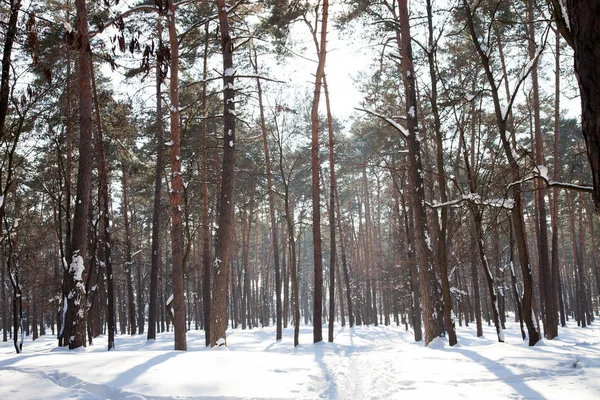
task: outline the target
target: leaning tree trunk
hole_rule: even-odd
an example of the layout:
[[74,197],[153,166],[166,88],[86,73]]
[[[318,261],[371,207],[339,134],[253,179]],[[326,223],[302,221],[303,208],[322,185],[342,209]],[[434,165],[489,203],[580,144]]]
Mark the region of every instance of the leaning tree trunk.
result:
[[64,270],[63,289],[63,319],[61,333],[64,345],[68,344],[70,350],[86,345],[85,310],[86,295],[83,280],[84,264],[87,254],[88,213],[90,205],[90,200],[92,163],[94,156],[92,152],[92,125],[91,50],[89,41],[88,20],[85,0],[76,0],[79,62],[79,123],[80,127],[79,150],[79,158],[77,188],[71,243],[67,257],[70,265]]
[[227,278],[229,273],[232,244],[231,236],[234,220],[233,194],[235,174],[235,166],[234,151],[236,127],[235,100],[233,57],[234,46],[230,28],[228,12],[229,8],[224,0],[216,0],[221,38],[221,48],[223,61],[224,107],[224,114],[223,118],[224,128],[223,158],[217,232],[214,264],[215,272],[213,288],[213,293],[210,324],[211,347],[227,345],[226,339],[227,319],[227,299],[228,285]]

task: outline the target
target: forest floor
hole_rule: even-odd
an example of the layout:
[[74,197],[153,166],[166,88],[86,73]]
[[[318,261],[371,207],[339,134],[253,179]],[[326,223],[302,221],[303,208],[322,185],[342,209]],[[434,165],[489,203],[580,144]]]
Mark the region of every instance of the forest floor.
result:
[[337,327],[334,343],[312,344],[312,327],[302,326],[299,348],[293,349],[293,328],[285,329],[283,341],[275,342],[275,328],[228,331],[229,350],[208,351],[204,344],[204,331],[188,331],[188,352],[174,352],[172,333],[159,334],[157,341],[147,342],[144,335],[117,335],[116,351],[106,352],[106,337],[95,338],[94,344],[82,350],[71,351],[59,348],[54,337],[47,335],[34,341],[26,337],[22,354],[16,355],[11,342],[0,344],[0,399],[71,399],[86,400],[109,399],[320,399],[556,399],[600,399],[600,323],[582,329],[572,325],[560,329],[558,339],[539,343],[531,348],[521,340],[518,325],[509,321],[505,333],[506,343],[496,343],[493,327],[484,326],[484,337],[476,338],[474,325],[458,328],[459,346],[449,347],[445,339],[435,340],[429,348],[414,342],[412,333],[400,327],[370,326],[351,329]]

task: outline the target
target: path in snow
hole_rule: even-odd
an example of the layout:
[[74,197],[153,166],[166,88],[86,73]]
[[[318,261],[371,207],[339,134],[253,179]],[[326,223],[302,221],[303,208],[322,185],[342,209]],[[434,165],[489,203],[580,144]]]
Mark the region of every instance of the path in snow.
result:
[[188,352],[172,351],[172,333],[162,333],[155,342],[147,342],[144,336],[117,336],[116,351],[106,352],[106,337],[95,338],[95,344],[83,350],[71,351],[56,347],[56,339],[48,336],[24,343],[24,353],[16,355],[11,343],[0,343],[0,399],[70,399],[86,400],[109,399],[191,399],[424,399],[428,398],[463,399],[477,398],[494,399],[600,399],[600,326],[593,325],[584,329],[573,327],[562,329],[558,340],[544,341],[532,348],[521,340],[517,325],[509,323],[504,344],[495,342],[493,328],[485,327],[485,338],[475,338],[473,326],[458,328],[459,346],[448,348],[446,339],[438,339],[429,349],[413,341],[412,333],[397,327],[376,327],[336,328],[335,343],[311,344],[312,332],[310,327],[301,327],[300,347],[293,349],[291,328],[285,330],[282,342],[274,342],[275,328],[228,331],[229,350],[209,351],[204,345],[203,331],[188,331]]

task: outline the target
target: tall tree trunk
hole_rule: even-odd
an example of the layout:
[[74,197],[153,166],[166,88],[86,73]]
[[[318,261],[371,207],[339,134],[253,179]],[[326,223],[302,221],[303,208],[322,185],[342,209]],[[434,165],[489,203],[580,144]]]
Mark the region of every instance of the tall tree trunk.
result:
[[580,90],[582,110],[582,132],[586,142],[588,159],[591,165],[593,184],[593,197],[595,205],[596,213],[600,213],[600,81],[598,77],[600,73],[600,52],[598,44],[600,40],[600,31],[597,27],[600,23],[600,2],[593,0],[566,0],[566,14],[562,0],[548,0],[553,6],[555,18],[561,33],[574,51],[574,64]]
[[219,202],[218,225],[214,263],[215,271],[211,316],[211,347],[226,345],[227,313],[227,278],[230,265],[230,256],[232,245],[231,236],[234,219],[233,210],[233,194],[235,174],[234,168],[235,166],[234,151],[236,126],[233,57],[234,45],[231,37],[228,12],[230,8],[224,0],[216,0],[220,29],[223,64],[224,102],[224,135],[220,201]]
[[12,59],[12,51],[17,32],[18,14],[21,7],[21,0],[10,0],[10,13],[8,23],[5,32],[5,37],[2,60],[0,84],[0,140],[3,141],[5,134],[5,124],[8,111],[9,96],[11,91],[9,80],[10,76],[10,71]]
[[[321,241],[321,229],[319,171],[319,121],[318,110],[319,106],[322,82],[326,60],[326,47],[328,16],[329,0],[323,0],[322,11],[320,39],[318,45],[318,64],[315,78],[314,93],[311,110],[311,150],[312,206],[314,278],[313,326],[313,342],[316,343],[322,341],[322,306],[323,276]],[[318,6],[315,11],[316,15],[316,22],[314,28],[310,28],[316,43],[318,19]]]
[[337,226],[339,234],[339,240],[341,253],[342,269],[344,277],[344,281],[346,286],[346,297],[348,308],[349,323],[351,328],[355,326],[355,321],[353,309],[352,293],[351,288],[350,275],[348,270],[348,266],[346,252],[345,242],[341,219],[341,214],[338,190],[336,184],[335,188],[336,204]]
[[127,291],[127,304],[128,330],[131,335],[136,334],[136,320],[135,301],[133,288],[132,269],[133,262],[132,259],[131,223],[129,216],[128,181],[129,168],[123,164],[122,167],[122,176],[123,212],[125,231],[125,260],[124,264],[126,277]]
[[[325,94],[327,114],[328,133],[329,155],[330,182],[329,201],[329,220],[330,236],[329,291],[329,310],[328,333],[328,342],[333,342],[334,336],[335,304],[335,273],[337,265],[336,261],[337,255],[336,230],[335,219],[335,194],[337,190],[337,185],[335,172],[334,139],[333,119],[331,112],[328,87],[325,75],[323,78],[323,86]],[[340,301],[340,306],[343,307],[343,305]],[[343,319],[343,310],[341,314]]]
[[428,229],[424,189],[423,168],[421,157],[420,133],[417,121],[417,104],[415,82],[415,73],[412,60],[412,50],[407,0],[398,1],[402,46],[402,75],[404,83],[406,103],[408,134],[406,140],[409,153],[409,173],[412,192],[412,204],[414,212],[414,217],[416,244],[419,267],[419,279],[425,331],[425,342],[426,346],[434,339],[444,334],[442,328],[438,322],[441,311],[440,299],[436,287],[437,281],[432,260],[431,240]]
[[[442,203],[447,202],[448,198],[446,190],[446,177],[444,168],[443,145],[443,135],[438,107],[438,100],[436,64],[437,45],[434,41],[433,20],[433,16],[431,0],[427,0],[428,42],[428,48],[430,49],[427,53],[431,83],[431,92],[430,96],[431,108],[434,119],[434,123],[436,147],[436,155],[438,184],[440,192],[440,198]],[[448,277],[447,246],[447,238],[448,208],[442,207],[440,214],[438,236],[438,255],[437,260],[440,270],[445,328],[448,333],[449,345],[452,346],[457,343],[457,339],[454,320],[452,314],[452,301]]]
[[[270,155],[267,137],[267,131],[264,113],[262,85],[260,78],[257,77],[256,81],[258,94],[260,122],[265,160],[265,166],[267,181],[268,202],[271,227],[272,247],[275,272],[276,296],[276,340],[282,340],[282,304],[281,291],[282,287],[280,269],[279,244],[277,222],[275,215],[274,195],[274,191],[272,179],[272,172],[270,159]],[[258,76],[258,58],[256,48],[253,46],[254,73]]]
[[507,137],[506,113],[501,106],[498,90],[487,53],[483,51],[477,35],[470,6],[467,0],[463,0],[463,7],[467,16],[467,22],[473,43],[482,63],[486,77],[491,89],[498,131],[509,165],[509,175],[514,183],[512,190],[513,207],[511,213],[519,259],[523,277],[523,318],[529,334],[529,345],[534,346],[540,339],[540,334],[533,318],[533,284],[530,261],[527,243],[526,229],[523,214],[523,202],[521,194],[521,186],[518,182],[521,178],[519,165],[513,154],[513,149]]
[[69,265],[64,271],[63,288],[63,300],[66,304],[61,332],[64,346],[68,343],[70,350],[86,345],[85,312],[86,293],[83,282],[84,262],[87,258],[87,237],[88,213],[90,205],[91,177],[93,157],[92,148],[92,123],[91,52],[89,38],[87,10],[85,0],[76,0],[79,62],[79,125],[80,130],[79,147],[79,159],[76,200],[71,242],[67,258]]
[[[552,248],[551,253],[552,287],[550,288],[553,296],[552,301],[554,305],[560,307],[559,294],[560,278],[559,265],[558,224],[558,214],[559,210],[558,197],[558,188],[554,188],[552,192],[551,224],[552,230]],[[554,145],[553,168],[553,180],[556,182],[560,181],[559,164],[560,152],[559,154],[560,134],[560,35],[557,30],[555,37],[555,93],[554,116]],[[561,326],[565,326],[564,321],[564,314],[561,310]]]
[[[545,184],[539,178],[536,182],[536,207],[538,212],[539,232],[538,240],[539,266],[541,278],[540,287],[540,291],[543,314],[544,328],[546,339],[550,340],[558,336],[558,317],[557,306],[555,300],[555,293],[556,289],[552,279],[551,265],[549,258],[548,235],[545,198],[546,194]],[[537,64],[531,71],[532,85],[532,93],[534,121],[535,149],[535,158],[537,166],[545,166],[545,162],[543,152],[543,144],[541,128],[540,111],[540,100],[537,68]],[[527,5],[529,22],[528,25],[528,52],[530,60],[534,60],[536,56],[533,4],[534,0],[528,0]]]
[[187,350],[186,335],[185,313],[183,257],[183,235],[181,217],[182,213],[181,206],[181,197],[183,189],[181,171],[181,149],[178,76],[179,72],[179,45],[176,26],[176,7],[174,3],[169,3],[167,18],[170,44],[170,103],[171,163],[171,176],[170,209],[172,230],[171,235],[172,259],[172,282],[174,318],[174,350]]
[[161,206],[162,178],[162,173],[164,168],[163,117],[161,89],[163,79],[161,69],[159,53],[163,46],[162,39],[162,25],[161,18],[159,18],[157,24],[158,47],[156,67],[156,130],[155,134],[156,156],[156,161],[154,173],[154,194],[152,218],[151,260],[149,303],[148,326],[147,340],[156,340],[158,310],[158,291],[160,263],[160,250]]
[[104,264],[105,278],[107,285],[107,293],[106,310],[108,330],[108,351],[115,349],[115,327],[114,282],[111,252],[110,207],[108,173],[106,163],[106,155],[103,140],[103,133],[97,89],[94,70],[92,68],[92,87],[94,95],[94,105],[96,112],[97,133],[95,149],[97,153],[98,161],[99,189],[100,190],[101,210],[103,221],[101,262]]

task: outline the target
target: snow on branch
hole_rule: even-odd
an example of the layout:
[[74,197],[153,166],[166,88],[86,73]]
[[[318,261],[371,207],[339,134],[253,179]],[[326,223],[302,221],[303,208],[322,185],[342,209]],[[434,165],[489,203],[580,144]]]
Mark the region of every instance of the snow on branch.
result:
[[477,193],[468,193],[456,199],[452,200],[442,203],[438,203],[434,201],[433,203],[428,203],[429,206],[434,209],[446,207],[452,207],[457,206],[464,202],[468,202],[480,206],[485,206],[497,208],[504,208],[510,210],[514,208],[514,204],[513,200],[504,198],[490,199],[484,199]]
[[366,113],[384,120],[386,122],[401,133],[405,138],[409,137],[410,135],[409,131],[404,127],[389,117],[387,117],[374,111],[369,110],[362,108],[355,108],[356,110],[365,112]]
[[592,193],[593,191],[592,186],[586,185],[579,185],[570,183],[560,182],[553,181],[549,179],[548,174],[548,167],[541,165],[537,165],[539,166],[535,166],[532,172],[532,178],[530,179],[538,178],[542,179],[548,187],[553,187],[577,191]]

